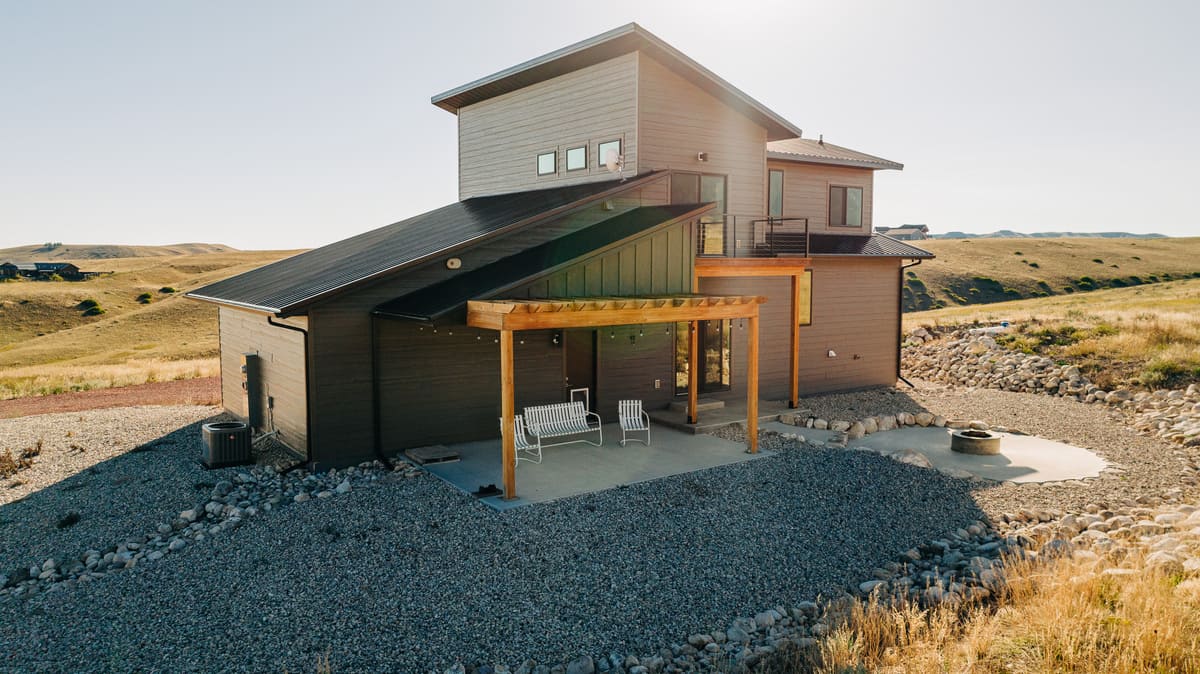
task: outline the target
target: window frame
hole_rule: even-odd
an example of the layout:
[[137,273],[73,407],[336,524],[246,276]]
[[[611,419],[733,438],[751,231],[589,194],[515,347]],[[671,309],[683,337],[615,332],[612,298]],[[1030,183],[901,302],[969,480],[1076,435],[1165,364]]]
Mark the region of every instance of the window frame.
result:
[[[553,176],[558,174],[558,168],[557,157],[558,153],[557,149],[538,152],[535,158],[535,173],[538,178],[549,176]],[[542,172],[541,168],[541,159],[548,155],[553,157],[554,164],[552,170],[548,172]]]
[[[829,227],[835,227],[853,229],[861,229],[866,221],[865,212],[865,187],[861,185],[854,185],[829,183],[828,194],[827,222]],[[845,224],[849,190],[858,190],[860,194],[859,203],[859,224]],[[841,209],[843,222],[839,224],[835,223],[833,218],[834,194],[835,189],[842,189]]]
[[597,168],[606,168],[604,157],[605,151],[604,153],[603,146],[615,143],[617,144],[617,156],[623,156],[623,147],[624,149],[623,137],[602,141],[598,141],[596,154],[597,156]]
[[[588,145],[585,143],[581,145],[569,146],[564,150],[564,170],[568,173],[580,171],[586,171],[588,168]],[[570,163],[571,153],[580,150],[583,152],[583,161],[578,167],[572,168]]]

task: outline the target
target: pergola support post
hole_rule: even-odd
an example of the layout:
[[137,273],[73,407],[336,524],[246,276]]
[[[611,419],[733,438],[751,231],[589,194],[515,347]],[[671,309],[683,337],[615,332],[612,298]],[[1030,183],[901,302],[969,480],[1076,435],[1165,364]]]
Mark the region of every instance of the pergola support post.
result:
[[691,321],[687,323],[689,332],[688,339],[688,388],[687,411],[687,423],[695,425],[698,421],[697,407],[698,403],[699,361],[699,340],[698,331],[699,325],[697,321]]
[[500,330],[499,342],[500,346],[501,400],[502,452],[502,475],[504,499],[509,500],[516,498],[515,472],[514,401],[514,371],[513,330]]
[[757,453],[758,447],[758,391],[759,369],[759,322],[758,314],[756,310],[754,315],[747,319],[748,344],[747,349],[747,418],[746,425],[748,453]]
[[790,351],[790,385],[789,408],[796,409],[799,405],[799,356],[800,326],[801,274],[793,274],[791,278],[791,328]]

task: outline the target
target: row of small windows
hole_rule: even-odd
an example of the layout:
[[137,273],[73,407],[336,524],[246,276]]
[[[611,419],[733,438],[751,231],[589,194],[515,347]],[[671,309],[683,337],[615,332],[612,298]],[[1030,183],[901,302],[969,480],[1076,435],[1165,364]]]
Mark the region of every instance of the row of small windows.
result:
[[[588,167],[588,145],[582,145],[568,148],[564,151],[565,158],[565,171],[570,172],[584,170]],[[559,171],[557,165],[558,153],[556,150],[537,154],[536,164],[537,175],[542,176],[555,174]],[[622,151],[620,139],[599,143],[597,147],[597,168],[605,167],[609,155],[620,156]]]

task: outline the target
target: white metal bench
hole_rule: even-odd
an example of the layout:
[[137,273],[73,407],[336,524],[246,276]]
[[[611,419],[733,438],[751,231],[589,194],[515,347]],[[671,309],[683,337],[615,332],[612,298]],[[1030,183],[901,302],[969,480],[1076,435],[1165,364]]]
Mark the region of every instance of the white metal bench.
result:
[[[582,401],[570,402],[528,407],[524,408],[525,426],[539,448],[550,446],[564,445],[576,442],[584,442],[599,447],[602,443],[601,419],[597,413],[589,412]],[[555,443],[545,443],[545,439],[550,439],[583,434],[595,432],[597,437],[595,443],[585,438],[578,438]]]
[[[522,460],[534,463],[540,464],[542,460],[541,447],[540,443],[531,443],[527,435],[522,415],[514,415],[514,467]],[[500,426],[503,433],[503,418],[500,418]]]
[[[648,414],[642,408],[642,400],[620,400],[619,405],[619,422],[622,432],[621,446],[625,446],[630,439],[642,442],[647,446],[649,445],[649,435],[650,431]],[[638,438],[629,438],[628,434],[645,432],[645,441]]]

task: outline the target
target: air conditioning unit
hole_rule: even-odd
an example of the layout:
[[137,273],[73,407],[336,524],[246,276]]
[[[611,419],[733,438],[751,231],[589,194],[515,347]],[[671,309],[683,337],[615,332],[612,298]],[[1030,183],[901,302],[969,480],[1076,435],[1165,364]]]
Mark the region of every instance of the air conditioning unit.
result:
[[241,422],[216,422],[203,424],[202,433],[204,448],[203,463],[209,468],[214,468],[251,463],[251,430],[248,424]]

